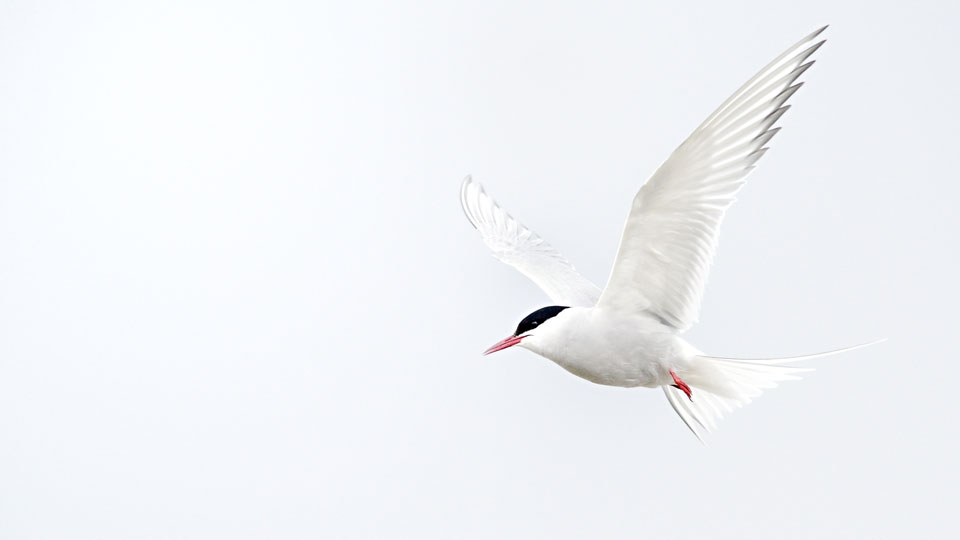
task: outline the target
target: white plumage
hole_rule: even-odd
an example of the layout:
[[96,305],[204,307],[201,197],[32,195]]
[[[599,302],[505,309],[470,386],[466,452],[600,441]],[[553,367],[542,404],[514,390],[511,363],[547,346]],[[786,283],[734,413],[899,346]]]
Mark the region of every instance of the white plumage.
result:
[[469,176],[461,185],[461,203],[468,218],[498,259],[516,268],[544,290],[553,302],[569,309],[543,308],[523,320],[514,334],[487,350],[488,354],[517,344],[550,359],[576,375],[601,385],[661,387],[672,407],[699,439],[699,430],[712,430],[723,415],[784,380],[792,379],[804,369],[781,365],[791,361],[840,352],[854,347],[803,357],[768,360],[729,359],[706,356],[678,336],[697,321],[704,288],[715,251],[720,223],[738,192],[780,128],[775,125],[789,108],[788,101],[803,84],[796,81],[814,63],[808,59],[825,43],[819,37],[826,26],[800,40],[757,73],[711,114],[672,154],[645,183],[634,198],[606,289],[602,290],[578,273],[565,257],[507,213]]
[[767,150],[766,145],[780,129],[773,127],[789,107],[786,103],[802,84],[795,81],[814,63],[806,61],[825,41],[812,43],[826,27],[801,40],[760,71],[729,98],[680,145],[643,186],[634,199],[610,278],[598,305],[619,310],[647,309],[661,317],[678,331],[686,330],[697,321],[700,303],[714,253],[721,221],[747,176]]
[[577,272],[573,265],[561,254],[534,232],[520,223],[498,205],[485,191],[483,187],[468,176],[461,185],[461,205],[468,219],[480,232],[485,243],[499,260],[517,269],[541,288],[552,301],[560,305],[593,307],[600,296],[600,289]]

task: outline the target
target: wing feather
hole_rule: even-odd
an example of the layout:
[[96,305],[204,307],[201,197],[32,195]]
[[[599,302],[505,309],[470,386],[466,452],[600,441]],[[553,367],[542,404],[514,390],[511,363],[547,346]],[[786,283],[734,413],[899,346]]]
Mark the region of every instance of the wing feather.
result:
[[634,199],[607,287],[602,294],[597,306],[631,312],[649,311],[679,331],[686,330],[697,321],[701,299],[716,247],[719,227],[725,213],[749,174],[768,149],[767,145],[780,130],[775,124],[790,107],[787,102],[803,84],[796,81],[815,63],[808,60],[826,40],[816,41],[826,26],[802,39],[771,62],[736,91],[683,142],[642,187]]
[[484,242],[497,259],[515,268],[536,284],[558,305],[593,307],[600,296],[600,289],[581,275],[567,259],[538,235],[515,219],[487,194],[482,185],[467,176],[461,186],[461,204],[467,218],[481,234]]

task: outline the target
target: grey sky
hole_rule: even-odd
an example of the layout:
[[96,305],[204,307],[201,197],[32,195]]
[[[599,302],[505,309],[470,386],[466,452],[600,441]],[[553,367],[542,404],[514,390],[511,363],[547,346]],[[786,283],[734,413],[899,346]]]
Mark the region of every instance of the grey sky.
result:
[[[575,4],[324,2],[131,5],[127,2],[76,4],[7,1],[0,5],[0,353],[0,539],[254,538],[876,538],[945,536],[955,523],[958,439],[956,433],[957,218],[957,7],[945,2],[794,2],[587,2]],[[510,211],[566,254],[590,279],[604,284],[631,198],[647,176],[729,93],[792,42],[827,22],[829,39],[775,142],[725,221],[700,320],[687,338],[704,351],[721,356],[781,356],[814,352],[888,336],[887,344],[812,363],[818,371],[769,393],[724,420],[707,449],[697,443],[658,392],[594,386],[523,350],[479,355],[547,299],[520,275],[491,258],[457,206],[459,181],[470,172]]]

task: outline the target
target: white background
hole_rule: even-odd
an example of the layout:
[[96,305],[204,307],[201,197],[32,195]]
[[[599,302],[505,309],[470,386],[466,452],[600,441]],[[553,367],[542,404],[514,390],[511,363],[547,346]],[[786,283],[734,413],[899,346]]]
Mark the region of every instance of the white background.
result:
[[[0,539],[262,538],[873,538],[949,536],[957,516],[957,231],[957,9],[949,2],[773,2],[473,3],[331,3],[55,3],[3,1],[0,15]],[[650,172],[736,87],[793,42],[827,22],[829,37],[769,152],[728,215],[700,319],[688,340],[713,355],[752,357],[802,354],[888,337],[882,345],[815,362],[816,373],[771,392],[727,419],[703,448],[674,415],[660,392],[596,387],[521,349],[481,358],[480,351],[510,332],[521,317],[548,302],[530,282],[492,259],[458,208],[458,182],[471,172],[511,211],[561,250],[591,279],[604,284],[631,198]]]

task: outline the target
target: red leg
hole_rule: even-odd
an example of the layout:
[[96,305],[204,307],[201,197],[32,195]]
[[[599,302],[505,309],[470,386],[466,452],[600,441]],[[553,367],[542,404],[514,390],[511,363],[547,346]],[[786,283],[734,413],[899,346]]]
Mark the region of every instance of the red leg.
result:
[[692,400],[692,392],[689,386],[683,381],[671,370],[670,373],[675,383],[672,386],[681,390],[687,395],[688,399]]

